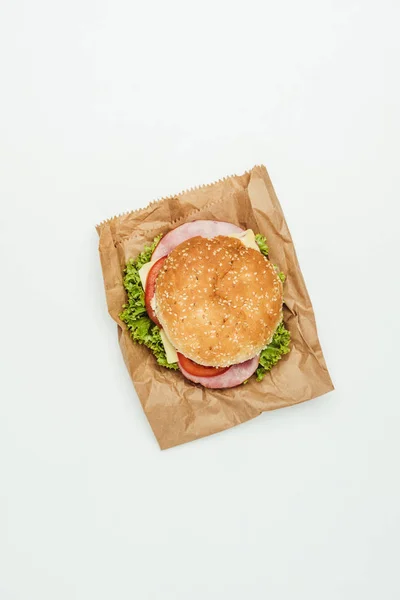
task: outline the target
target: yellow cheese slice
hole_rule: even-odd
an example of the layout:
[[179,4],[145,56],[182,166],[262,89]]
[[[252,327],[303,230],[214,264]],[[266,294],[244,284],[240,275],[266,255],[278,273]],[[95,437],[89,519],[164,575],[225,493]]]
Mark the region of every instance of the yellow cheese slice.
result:
[[254,232],[250,229],[249,229],[245,231],[245,232],[237,234],[233,234],[229,236],[240,240],[244,245],[257,251],[260,252],[260,250],[255,238]]
[[144,290],[146,286],[147,277],[149,273],[150,270],[155,263],[157,261],[153,261],[143,265],[139,270],[138,272],[140,277],[143,288]]
[[166,354],[166,356],[168,363],[174,363],[178,361],[177,353],[175,349],[167,337],[164,331],[161,329],[160,331],[160,335],[163,343]]

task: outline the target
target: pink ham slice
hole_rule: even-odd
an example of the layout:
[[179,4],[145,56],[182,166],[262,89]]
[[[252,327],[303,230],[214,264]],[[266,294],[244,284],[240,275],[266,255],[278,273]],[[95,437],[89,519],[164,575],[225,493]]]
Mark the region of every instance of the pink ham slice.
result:
[[167,233],[160,241],[153,253],[152,258],[152,262],[162,257],[169,254],[174,248],[188,239],[198,236],[208,238],[212,238],[221,235],[229,235],[243,232],[243,229],[231,223],[208,220],[199,220],[188,223],[186,223]]
[[179,367],[183,375],[192,382],[201,384],[205,387],[214,389],[231,388],[241,384],[253,375],[257,368],[259,363],[259,356],[256,357],[247,361],[231,366],[227,371],[222,374],[211,377],[201,377],[192,375],[182,368],[178,360]]

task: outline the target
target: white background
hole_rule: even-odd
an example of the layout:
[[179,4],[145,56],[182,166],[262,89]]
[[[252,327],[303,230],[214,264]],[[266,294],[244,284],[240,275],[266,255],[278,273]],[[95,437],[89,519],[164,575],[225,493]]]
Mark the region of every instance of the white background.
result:
[[[400,597],[398,569],[400,549],[399,236],[400,148],[399,1],[343,0],[193,2],[2,0],[0,7],[0,259],[0,600],[267,600],[396,600]],[[110,215],[146,205],[152,199],[253,167],[265,162],[287,217],[317,317],[321,342],[337,391],[319,399],[264,416],[220,434],[161,453],[141,409],[117,346],[116,326],[107,315],[94,224]]]

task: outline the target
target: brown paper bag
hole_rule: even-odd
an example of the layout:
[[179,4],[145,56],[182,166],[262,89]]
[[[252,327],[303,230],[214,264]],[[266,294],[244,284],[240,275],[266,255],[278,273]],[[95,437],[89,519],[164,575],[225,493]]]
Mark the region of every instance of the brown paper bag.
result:
[[[234,176],[151,203],[145,208],[112,218],[96,227],[100,238],[99,248],[109,313],[118,325],[119,342],[125,362],[147,417],[161,448],[164,449],[224,430],[258,416],[262,412],[302,402],[319,396],[333,389],[318,338],[314,314],[300,269],[291,237],[280,205],[265,167],[258,166],[241,176]],[[146,242],[150,242],[160,232],[165,233],[179,225],[198,219],[211,219],[231,222],[245,229],[250,228],[265,235],[270,249],[270,259],[288,276],[284,288],[284,321],[291,334],[291,352],[282,359],[260,383],[253,376],[246,385],[224,390],[205,389],[188,381],[177,371],[171,371],[158,365],[150,350],[133,342],[125,324],[118,318],[127,297],[123,286],[123,271],[128,260],[141,252]]]

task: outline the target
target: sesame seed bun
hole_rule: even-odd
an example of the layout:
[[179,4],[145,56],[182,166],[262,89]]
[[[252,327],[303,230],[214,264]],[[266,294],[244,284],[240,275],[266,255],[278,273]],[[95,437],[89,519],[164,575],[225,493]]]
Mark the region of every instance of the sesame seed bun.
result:
[[209,366],[228,366],[242,362],[254,357],[269,343],[282,317],[282,284],[272,264],[260,253],[243,245],[239,240],[223,236],[210,239],[194,237],[177,246],[169,255],[157,278],[155,295],[157,316],[171,342],[179,352],[199,364]]

